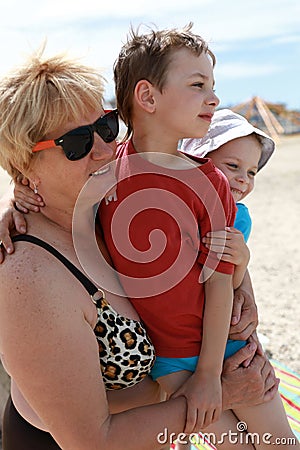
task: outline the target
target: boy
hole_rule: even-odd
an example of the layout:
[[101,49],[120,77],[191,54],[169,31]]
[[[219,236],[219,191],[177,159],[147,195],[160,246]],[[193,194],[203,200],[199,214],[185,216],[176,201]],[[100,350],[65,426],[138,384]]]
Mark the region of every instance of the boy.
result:
[[[215,109],[219,102],[213,90],[214,84],[213,73],[214,57],[203,40],[187,28],[181,32],[177,30],[153,31],[148,35],[137,35],[132,32],[132,39],[124,46],[114,67],[117,101],[121,116],[128,128],[128,134],[132,133],[132,138],[118,147],[118,201],[101,208],[100,214],[106,243],[126,293],[141,316],[156,347],[157,359],[152,375],[171,396],[189,374],[182,363],[194,364],[199,355],[204,303],[204,285],[206,297],[206,310],[213,306],[213,297],[222,314],[231,314],[233,264],[220,262],[207,252],[199,240],[199,226],[202,237],[211,229],[211,220],[216,230],[233,224],[235,209],[226,181],[220,172],[214,169],[209,161],[203,160],[193,164],[183,156],[178,157],[177,142],[185,136],[202,137],[207,131]],[[214,323],[206,325],[208,348],[205,343],[201,348],[201,356],[197,370],[186,385],[185,394],[189,401],[187,429],[193,429],[196,424],[200,429],[219,417],[221,410],[221,397],[220,376],[229,324]],[[121,215],[123,225],[115,220],[119,205],[127,201],[127,209],[135,207],[132,224]],[[126,225],[134,248],[139,250],[139,257],[134,261],[135,251],[125,255],[119,248],[124,245]],[[164,251],[161,252],[158,229],[162,231],[166,241]],[[186,212],[182,213],[183,202],[192,213],[194,220],[187,218]],[[148,237],[156,231],[156,239],[151,240],[152,246],[147,248]],[[145,194],[138,204],[135,195],[137,191]],[[206,283],[199,283],[200,266]],[[213,330],[216,325],[220,330],[218,342]],[[142,286],[138,292],[136,284],[137,273]],[[196,395],[194,387],[198,380],[201,388]],[[226,300],[220,306],[218,299],[223,296]],[[178,254],[181,264],[177,268],[176,261]],[[209,274],[207,258],[211,269],[216,271]],[[197,408],[199,404],[203,409],[202,416]],[[151,250],[153,254],[151,261],[147,259]],[[164,194],[170,190],[175,197]],[[197,186],[199,192],[193,192],[193,186]],[[209,374],[208,361],[213,368]],[[184,255],[181,261],[181,245]],[[155,212],[155,201],[159,211]]]
[[[220,377],[231,315],[233,289],[239,286],[244,276],[247,264],[241,272],[233,274],[233,264],[217,258],[203,246],[201,239],[207,232],[233,226],[235,206],[227,183],[219,170],[214,168],[209,160],[196,158],[194,168],[184,155],[177,152],[177,141],[186,137],[200,138],[206,134],[219,101],[213,91],[214,82],[213,75],[214,57],[202,39],[191,32],[191,25],[182,30],[153,31],[146,35],[138,35],[132,31],[131,38],[124,46],[114,67],[117,101],[120,116],[128,127],[127,139],[117,150],[118,201],[101,207],[100,216],[107,246],[126,292],[144,322],[158,354],[153,375],[169,395],[184,395],[188,401],[186,432],[190,432],[196,427],[220,436],[224,430],[235,429],[239,419],[245,419],[253,431],[262,432],[271,430],[283,436],[292,436],[279,396],[268,405],[231,412],[221,413],[221,390]],[[185,252],[181,272],[176,265],[177,253],[183,248]],[[185,203],[194,218],[193,225],[182,211]],[[239,448],[253,448],[251,444],[242,443]],[[268,408],[272,408],[273,418],[266,415]],[[170,284],[166,283],[164,272],[171,278]],[[234,351],[245,342],[237,342]],[[174,274],[178,276],[178,283],[173,278]],[[203,282],[199,284],[199,272]],[[203,316],[205,290],[205,311]],[[165,191],[173,193],[165,195]]]

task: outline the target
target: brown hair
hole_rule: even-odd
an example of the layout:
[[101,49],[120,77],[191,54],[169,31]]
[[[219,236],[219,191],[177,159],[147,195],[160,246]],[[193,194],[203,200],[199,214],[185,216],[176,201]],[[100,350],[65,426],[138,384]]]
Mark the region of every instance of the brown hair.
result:
[[145,79],[152,83],[162,92],[167,76],[172,53],[176,49],[187,48],[194,54],[198,56],[203,52],[207,53],[211,57],[213,65],[215,65],[216,60],[214,55],[208,47],[208,45],[202,37],[191,32],[192,25],[194,24],[190,23],[182,29],[151,30],[149,34],[139,34],[139,30],[135,31],[131,28],[127,41],[123,46],[114,65],[114,77],[116,93],[117,107],[121,118],[128,128],[125,139],[129,137],[132,131],[132,124],[131,120],[132,112],[132,102],[135,87],[138,81]]
[[81,64],[77,61],[69,59],[63,55],[46,58],[41,57],[44,50],[40,50],[31,56],[26,64],[16,69],[0,81],[0,164],[15,180],[20,173],[25,174],[30,165],[32,160],[38,156],[32,153],[32,147],[39,141],[44,139],[46,135],[65,123],[79,120],[91,111],[99,109],[102,102],[104,87],[104,80],[97,70]]

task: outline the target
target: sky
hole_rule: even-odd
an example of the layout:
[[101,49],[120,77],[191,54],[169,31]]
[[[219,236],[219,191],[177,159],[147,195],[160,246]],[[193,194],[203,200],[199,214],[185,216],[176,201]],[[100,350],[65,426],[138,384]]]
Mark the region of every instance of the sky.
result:
[[193,31],[203,36],[209,43],[217,58],[217,64],[215,69],[216,93],[220,98],[222,107],[234,105],[248,101],[254,96],[259,96],[268,102],[285,104],[289,109],[300,109],[300,0],[124,0],[0,0],[1,13],[0,18],[0,77],[19,64],[46,41],[46,55],[66,51],[70,56],[81,57],[82,62],[99,68],[107,80],[105,99],[109,100],[114,94],[112,67],[114,62],[131,26],[136,29],[140,24],[158,28],[182,27],[191,21],[194,23]]

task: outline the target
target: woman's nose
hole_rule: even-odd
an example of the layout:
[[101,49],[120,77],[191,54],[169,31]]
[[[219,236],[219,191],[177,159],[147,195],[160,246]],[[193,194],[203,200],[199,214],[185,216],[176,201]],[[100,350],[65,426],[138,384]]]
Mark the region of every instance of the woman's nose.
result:
[[113,159],[114,159],[115,154],[117,145],[115,141],[114,141],[110,143],[105,143],[95,132],[94,138],[94,142],[93,147],[91,152],[91,156],[93,160],[102,160],[109,161]]

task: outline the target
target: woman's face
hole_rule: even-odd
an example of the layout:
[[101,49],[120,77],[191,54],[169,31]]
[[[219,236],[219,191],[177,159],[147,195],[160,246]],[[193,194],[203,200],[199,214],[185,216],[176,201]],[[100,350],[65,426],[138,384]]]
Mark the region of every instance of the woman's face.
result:
[[[84,158],[74,161],[68,160],[60,146],[55,146],[39,152],[38,157],[34,165],[35,174],[40,178],[39,191],[45,197],[46,203],[50,195],[56,197],[63,195],[65,200],[69,198],[75,201],[82,188],[91,175],[105,165],[115,159],[116,142],[104,143],[103,139],[94,131],[94,142],[91,150]],[[56,129],[45,138],[48,140],[55,139],[80,126],[93,124],[98,118],[104,114],[104,110],[100,109],[89,114],[80,121],[67,123]]]

